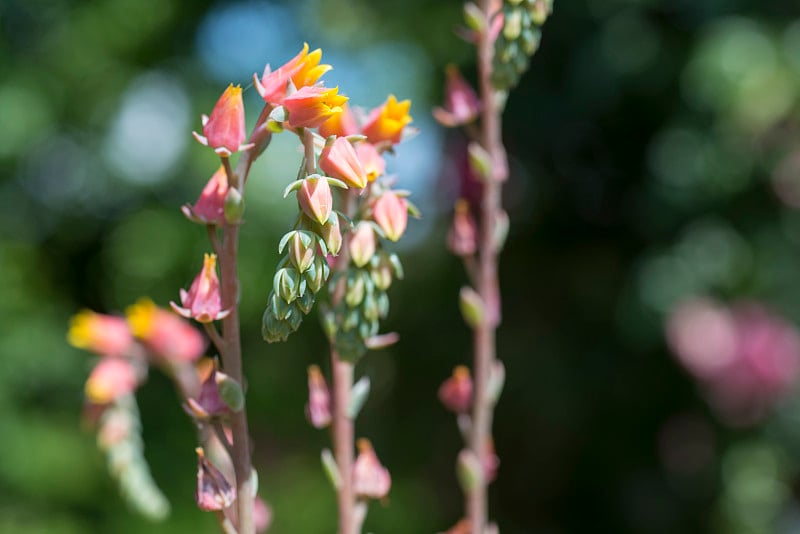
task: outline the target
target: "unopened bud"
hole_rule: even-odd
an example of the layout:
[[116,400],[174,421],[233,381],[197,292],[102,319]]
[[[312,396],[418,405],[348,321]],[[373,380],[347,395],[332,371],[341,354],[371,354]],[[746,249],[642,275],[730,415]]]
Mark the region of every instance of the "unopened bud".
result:
[[380,462],[369,440],[363,439],[359,439],[357,443],[359,453],[354,463],[353,470],[353,483],[355,492],[358,496],[375,499],[382,499],[387,495],[391,486],[391,478],[389,472]]
[[318,366],[313,365],[308,368],[308,380],[309,398],[306,407],[306,414],[309,421],[313,427],[319,429],[327,427],[331,421],[331,400],[329,390],[326,382]]
[[325,178],[307,177],[301,184],[297,192],[298,203],[305,214],[312,219],[322,225],[329,219],[332,212],[333,204],[333,199],[329,183]]
[[450,251],[455,255],[461,257],[466,257],[474,255],[477,250],[477,228],[475,220],[470,211],[470,207],[468,201],[462,198],[456,202],[452,225],[448,233],[447,240],[447,244]]
[[364,376],[355,383],[351,391],[350,400],[348,405],[347,414],[350,419],[355,419],[369,396],[370,388],[370,381],[368,377]]
[[359,273],[350,276],[347,281],[345,297],[345,301],[350,308],[356,308],[364,299],[366,289],[366,285],[363,277]]
[[450,377],[442,383],[438,391],[438,395],[440,400],[445,407],[457,414],[463,414],[468,412],[472,406],[473,384],[469,369],[465,366],[457,366]]
[[478,177],[485,181],[492,179],[492,159],[488,151],[477,142],[471,142],[468,146],[468,159],[470,167]]
[[338,216],[332,216],[326,223],[321,225],[319,233],[323,240],[330,254],[336,256],[340,251],[342,243],[342,239],[341,228],[338,220]]
[[465,322],[472,328],[476,328],[484,321],[485,312],[483,300],[477,292],[468,286],[463,286],[460,292],[460,308]]
[[358,267],[362,267],[368,263],[376,251],[376,239],[375,232],[371,224],[362,220],[357,225],[350,241],[349,246],[349,250],[354,264]]
[[196,451],[198,458],[197,485],[195,497],[198,507],[204,511],[218,511],[230,507],[233,503],[236,497],[236,490],[225,478],[221,471],[210,462],[205,456],[204,450],[198,447]]
[[503,36],[510,41],[517,39],[521,33],[522,29],[522,18],[523,10],[518,8],[518,9],[507,10],[505,13],[505,19],[503,29]]
[[312,266],[305,274],[305,278],[311,291],[315,293],[318,293],[327,280],[330,272],[330,268],[325,258],[317,254],[314,259]]
[[468,449],[463,449],[459,454],[457,460],[457,473],[459,482],[465,495],[471,494],[483,481],[483,467],[480,461],[477,457],[474,452]]
[[220,397],[223,401],[233,412],[240,412],[244,406],[244,394],[241,385],[235,380],[226,374],[219,371],[215,372],[215,379]]
[[235,187],[229,188],[225,198],[223,210],[225,219],[229,224],[236,224],[241,222],[245,207],[244,199],[241,193]]
[[294,269],[290,268],[282,268],[277,271],[273,281],[273,287],[277,294],[287,303],[293,302],[299,296],[300,277],[300,273]]
[[487,23],[484,14],[478,6],[473,1],[469,1],[464,4],[464,19],[467,26],[471,29],[477,32],[481,32],[485,30]]
[[311,232],[305,231],[295,231],[289,241],[289,247],[288,254],[291,261],[300,273],[307,271],[312,264],[315,255],[314,251],[316,239]]

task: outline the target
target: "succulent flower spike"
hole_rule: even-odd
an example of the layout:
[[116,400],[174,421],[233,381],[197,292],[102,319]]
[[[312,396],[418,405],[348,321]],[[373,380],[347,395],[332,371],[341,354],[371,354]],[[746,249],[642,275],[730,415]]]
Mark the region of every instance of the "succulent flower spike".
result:
[[226,479],[222,472],[209,461],[206,457],[203,449],[199,447],[195,449],[198,457],[197,485],[195,496],[196,502],[199,508],[204,511],[220,511],[231,506],[236,498],[236,489]]
[[203,129],[203,136],[193,132],[194,137],[202,144],[211,147],[222,157],[228,157],[232,154],[241,150],[245,150],[253,146],[243,144],[246,138],[244,107],[243,103],[241,86],[230,84],[216,103],[210,117],[203,115],[202,119]]
[[289,114],[288,121],[289,126],[293,128],[315,128],[331,117],[342,112],[342,105],[349,99],[345,96],[338,94],[338,87],[328,88],[317,86],[306,86],[284,99],[283,104]]
[[126,359],[118,358],[104,358],[98,362],[91,373],[85,385],[85,394],[88,400],[95,404],[107,404],[124,395],[132,393],[138,385],[138,379],[136,371],[132,363]]
[[229,188],[226,173],[224,167],[220,166],[210,179],[204,188],[200,196],[194,205],[186,205],[182,207],[182,211],[186,217],[193,221],[205,224],[210,224],[221,225],[225,223],[224,209],[225,201]]
[[396,144],[400,142],[405,127],[412,122],[412,117],[408,114],[411,104],[411,100],[406,100],[398,102],[394,95],[390,95],[387,99],[385,103],[371,111],[362,129],[362,133],[366,136],[371,143],[377,143],[387,141]]
[[289,82],[297,89],[313,85],[326,72],[332,68],[330,65],[320,64],[322,53],[321,49],[317,49],[309,53],[309,45],[305,43],[302,50],[292,59],[274,71],[267,65],[261,78],[254,74],[254,84],[258,92],[267,103],[274,105],[282,104],[289,88]]
[[380,462],[369,440],[363,438],[358,440],[357,445],[359,452],[353,467],[353,483],[356,494],[361,497],[375,499],[382,499],[387,496],[391,486],[391,477],[389,471]]
[[331,142],[327,142],[322,151],[319,161],[320,168],[329,176],[342,180],[349,186],[360,189],[364,188],[368,182],[367,174],[360,161],[356,151],[351,142],[343,137],[339,137]]
[[471,408],[473,392],[473,385],[469,369],[465,366],[457,366],[453,371],[452,376],[447,379],[440,387],[438,393],[439,398],[443,405],[449,410],[457,414],[463,414],[468,413]]
[[433,108],[433,116],[442,125],[448,127],[454,127],[472,122],[478,115],[480,111],[480,102],[474,90],[462,76],[455,65],[449,65],[446,69],[446,81],[444,106]]
[[312,426],[318,429],[327,427],[331,422],[332,417],[331,412],[331,398],[327,384],[318,366],[313,365],[308,368],[308,378],[309,398],[306,408],[306,415]]
[[171,306],[175,312],[184,317],[194,319],[202,323],[207,323],[225,318],[231,310],[222,310],[219,283],[216,271],[216,264],[217,256],[213,254],[205,254],[203,267],[192,283],[188,292],[181,288],[180,293],[182,307],[170,301]]
[[408,217],[408,206],[406,200],[395,193],[391,191],[387,191],[378,198],[373,207],[373,217],[375,221],[381,229],[385,233],[387,238],[394,242],[398,241],[406,229]]
[[126,310],[128,323],[135,337],[139,339],[156,355],[169,361],[182,362],[194,362],[204,353],[206,343],[202,335],[187,322],[175,315],[163,309],[159,308],[149,299],[141,299]]
[[342,112],[334,115],[321,124],[318,131],[321,136],[326,138],[332,135],[339,137],[344,137],[359,133],[359,128],[354,115],[348,104],[346,102],[342,107]]
[[133,337],[124,318],[100,314],[85,309],[72,318],[67,336],[69,343],[77,348],[88,350],[104,356],[121,357],[128,352],[133,342]]

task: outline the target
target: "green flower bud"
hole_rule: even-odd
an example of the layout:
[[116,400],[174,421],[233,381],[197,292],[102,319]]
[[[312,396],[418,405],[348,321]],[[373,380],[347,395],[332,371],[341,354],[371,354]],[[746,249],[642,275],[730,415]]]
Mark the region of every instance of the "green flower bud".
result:
[[224,216],[226,221],[231,224],[236,224],[241,222],[245,206],[244,200],[242,194],[235,188],[229,188],[224,201],[223,210]]
[[294,301],[299,296],[300,282],[300,273],[294,269],[290,268],[281,268],[276,273],[273,282],[273,289],[285,302],[290,303]]

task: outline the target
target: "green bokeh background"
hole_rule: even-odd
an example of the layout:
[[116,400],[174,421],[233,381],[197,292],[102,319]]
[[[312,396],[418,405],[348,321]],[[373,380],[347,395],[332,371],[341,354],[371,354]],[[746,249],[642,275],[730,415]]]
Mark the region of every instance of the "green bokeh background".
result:
[[[790,0],[558,0],[531,69],[509,99],[504,130],[513,172],[506,189],[512,226],[501,267],[505,317],[497,342],[509,376],[494,424],[501,473],[491,489],[492,516],[505,534],[544,533],[799,532],[800,507],[795,503],[797,428],[791,403],[760,426],[733,430],[718,422],[689,376],[670,357],[662,335],[663,316],[680,297],[695,294],[762,301],[796,323],[800,320],[800,215],[790,206],[800,204],[800,112],[800,7]],[[172,533],[217,531],[213,517],[196,512],[193,497],[195,470],[193,431],[170,383],[154,372],[138,393],[150,468],[174,507],[165,523],[152,524],[130,512],[117,494],[90,432],[80,427],[82,385],[93,359],[65,344],[66,321],[80,307],[117,313],[143,294],[164,305],[192,280],[207,246],[203,229],[184,220],[178,206],[195,198],[215,167],[214,157],[188,137],[229,81],[247,84],[250,73],[286,60],[305,40],[324,49],[342,91],[367,107],[377,105],[390,90],[414,99],[412,113],[422,133],[399,150],[395,168],[425,214],[401,252],[408,276],[391,289],[392,309],[384,330],[401,332],[400,344],[365,357],[357,372],[371,377],[374,391],[358,421],[358,435],[369,436],[394,479],[389,505],[372,504],[365,532],[417,534],[443,531],[460,517],[462,502],[453,469],[460,442],[454,420],[436,401],[436,388],[455,365],[469,361],[469,333],[459,317],[456,294],[465,281],[460,263],[443,248],[464,141],[427,118],[441,98],[444,65],[454,61],[473,79],[472,50],[452,32],[461,19],[461,2],[334,0],[215,2],[201,0],[0,0],[0,533]],[[291,221],[291,203],[277,194],[294,175],[297,155],[290,141],[275,145],[253,168],[241,248],[243,338],[250,418],[263,496],[274,506],[274,533],[333,533],[334,498],[317,461],[328,437],[304,422],[306,366],[325,359],[325,341],[313,317],[284,345],[266,345],[259,336],[260,318],[277,260],[276,243]],[[670,470],[660,438],[667,423],[688,418],[708,438],[709,456],[692,470]],[[119,133],[155,128],[139,117],[174,116],[180,141],[166,139],[167,157],[156,146],[121,144]],[[239,8],[268,24],[262,32],[217,27]],[[258,98],[250,88],[245,105],[253,111]]]

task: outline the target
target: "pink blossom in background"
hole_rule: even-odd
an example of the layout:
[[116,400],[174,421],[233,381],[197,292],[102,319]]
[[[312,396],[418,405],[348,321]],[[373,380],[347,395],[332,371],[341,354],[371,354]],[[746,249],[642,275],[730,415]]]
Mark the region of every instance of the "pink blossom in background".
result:
[[787,393],[795,383],[800,369],[800,336],[795,328],[785,320],[758,303],[741,303],[730,307],[719,304],[707,298],[695,298],[676,305],[669,317],[666,326],[668,343],[679,361],[699,381],[716,411],[729,423],[740,425],[754,424],[766,416],[775,403]]

